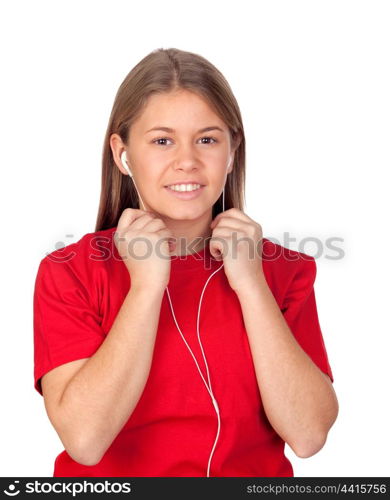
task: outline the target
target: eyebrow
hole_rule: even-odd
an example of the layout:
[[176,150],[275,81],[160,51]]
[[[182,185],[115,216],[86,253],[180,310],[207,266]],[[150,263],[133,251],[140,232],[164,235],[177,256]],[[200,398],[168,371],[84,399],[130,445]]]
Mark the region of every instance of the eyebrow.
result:
[[[157,126],[148,130],[146,133],[150,133],[149,132],[158,130],[163,131],[170,133],[174,133],[175,131],[174,129],[167,127],[161,126]],[[210,127],[206,127],[199,130],[198,131],[197,133],[201,133],[213,130],[218,130],[222,132],[224,132],[225,131],[221,128],[217,126],[208,126]]]

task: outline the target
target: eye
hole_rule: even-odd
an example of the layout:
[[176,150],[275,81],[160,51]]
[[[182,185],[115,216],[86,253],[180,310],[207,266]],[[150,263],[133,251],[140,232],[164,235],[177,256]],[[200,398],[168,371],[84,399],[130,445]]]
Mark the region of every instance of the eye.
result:
[[[210,140],[214,141],[214,143],[218,142],[215,138],[211,137],[204,137],[200,139],[203,139],[201,140],[206,139],[212,139]],[[209,142],[208,144],[210,144]]]
[[[157,145],[163,145],[161,146],[167,145],[160,142],[158,141],[169,141],[170,139],[165,137],[161,137],[154,140],[151,142]],[[199,140],[208,139],[210,139],[215,142],[212,143],[210,142],[206,143],[202,143],[208,145],[208,144],[212,144],[218,142],[216,138],[205,136],[207,137],[203,137]]]
[[[160,138],[153,140],[152,143],[157,143],[157,141],[165,141],[170,139],[167,138]],[[164,144],[159,144],[161,143],[157,144],[158,145],[166,145]]]

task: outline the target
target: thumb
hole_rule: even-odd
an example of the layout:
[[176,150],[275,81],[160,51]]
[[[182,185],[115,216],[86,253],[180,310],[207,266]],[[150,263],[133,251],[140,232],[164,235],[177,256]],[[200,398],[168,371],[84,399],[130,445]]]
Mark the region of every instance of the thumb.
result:
[[172,252],[176,250],[176,247],[177,243],[175,239],[171,238],[168,239],[169,252]]
[[209,244],[210,252],[212,256],[215,260],[219,261],[223,260],[223,246],[221,242],[216,239],[211,239]]

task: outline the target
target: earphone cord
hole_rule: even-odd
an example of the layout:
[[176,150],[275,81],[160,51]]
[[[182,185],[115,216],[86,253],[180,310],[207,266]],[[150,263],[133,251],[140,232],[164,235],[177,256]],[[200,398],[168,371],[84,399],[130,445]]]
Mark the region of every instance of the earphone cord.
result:
[[[209,371],[207,362],[203,347],[200,338],[199,324],[200,320],[200,310],[204,292],[210,279],[223,267],[223,262],[222,265],[211,274],[207,280],[203,288],[200,299],[197,318],[197,333],[199,345],[200,345],[207,372],[208,384],[205,380],[201,371],[198,363],[192,351],[184,337],[177,322],[172,303],[168,287],[166,285],[166,291],[174,321],[182,338],[194,360],[200,375],[209,393],[213,403],[214,408],[216,412],[218,420],[218,428],[216,438],[209,458],[207,470],[207,477],[209,477],[210,467],[211,460],[219,437],[221,424],[220,420],[219,407],[212,391]],[[224,188],[223,189],[222,198],[223,212],[225,211]],[[145,209],[145,206],[136,186],[134,178],[132,177],[135,186],[140,199]]]

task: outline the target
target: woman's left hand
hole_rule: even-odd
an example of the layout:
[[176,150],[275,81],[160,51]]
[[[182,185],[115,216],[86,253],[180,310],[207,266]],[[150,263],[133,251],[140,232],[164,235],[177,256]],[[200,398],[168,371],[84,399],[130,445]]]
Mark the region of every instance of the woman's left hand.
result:
[[241,290],[260,282],[264,277],[262,265],[262,248],[263,240],[262,227],[237,208],[232,208],[217,215],[210,225],[212,232],[212,236],[210,242],[210,253],[217,260],[223,260],[225,273],[231,287],[237,293]]

